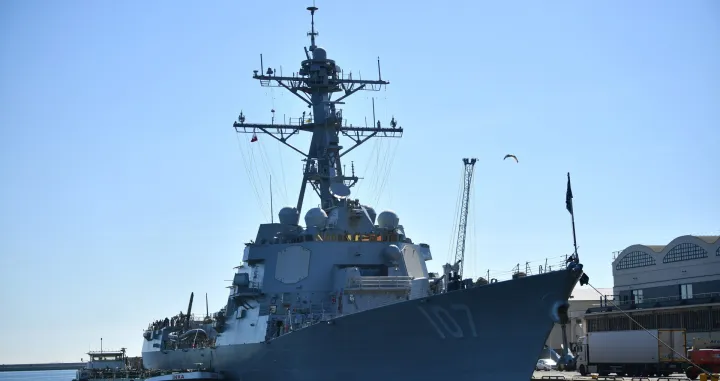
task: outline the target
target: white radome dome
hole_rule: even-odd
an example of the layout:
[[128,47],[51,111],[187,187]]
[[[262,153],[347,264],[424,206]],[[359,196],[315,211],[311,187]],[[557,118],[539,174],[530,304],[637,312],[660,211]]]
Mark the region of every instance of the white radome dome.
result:
[[283,207],[278,214],[279,220],[281,224],[297,225],[298,221],[298,217],[299,217],[297,209],[293,207]]
[[377,223],[380,228],[390,229],[394,229],[398,226],[399,222],[399,217],[394,211],[387,210],[380,213],[377,217]]
[[305,218],[305,222],[307,227],[320,227],[325,225],[327,218],[327,214],[323,209],[319,208],[312,208],[307,211]]

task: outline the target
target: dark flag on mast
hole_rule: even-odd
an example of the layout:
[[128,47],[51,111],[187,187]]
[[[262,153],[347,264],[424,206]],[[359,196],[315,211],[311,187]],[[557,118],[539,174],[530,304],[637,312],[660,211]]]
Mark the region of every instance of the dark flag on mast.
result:
[[[582,269],[579,258],[576,235],[574,218],[573,197],[572,189],[571,188],[570,174],[569,171],[567,175],[568,179],[567,181],[566,200],[566,208],[571,215],[571,219],[573,236],[574,253],[565,262],[570,264],[569,266],[575,265]],[[579,279],[580,286],[584,285],[589,284],[589,278],[587,274],[583,273]]]
[[567,178],[568,176],[566,195],[566,208],[571,215],[573,237],[574,251],[573,255],[568,258],[568,261],[579,261],[579,258],[577,250],[577,245],[574,220],[573,199],[572,189],[571,188],[570,174],[568,171]]
[[573,197],[571,186],[570,175],[569,172],[567,175],[568,179],[567,183],[566,200],[566,208],[571,215],[573,215],[573,205],[572,201]]

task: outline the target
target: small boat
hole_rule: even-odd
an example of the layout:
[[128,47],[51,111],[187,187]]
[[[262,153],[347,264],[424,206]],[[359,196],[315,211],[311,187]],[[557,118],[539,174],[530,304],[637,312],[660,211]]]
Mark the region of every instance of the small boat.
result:
[[86,366],[78,370],[76,376],[72,381],[90,381],[103,380],[126,381],[154,381],[177,380],[195,380],[199,381],[216,380],[220,380],[224,379],[223,374],[214,372],[210,369],[202,367],[202,363],[196,363],[194,369],[180,370],[160,370],[156,369],[146,370],[131,368],[129,359],[126,354],[126,348],[116,351],[94,351],[88,352],[90,358]]
[[138,369],[134,369],[129,366],[129,359],[126,354],[126,347],[119,350],[91,351],[87,353],[89,360],[86,365],[81,369],[77,370],[76,376],[72,381],[92,381],[97,380],[112,379],[116,381],[142,381],[142,371]]

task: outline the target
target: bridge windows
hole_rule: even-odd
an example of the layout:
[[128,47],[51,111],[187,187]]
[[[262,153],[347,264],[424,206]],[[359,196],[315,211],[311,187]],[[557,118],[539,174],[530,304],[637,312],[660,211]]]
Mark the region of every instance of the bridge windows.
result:
[[642,251],[634,251],[627,254],[618,262],[616,266],[616,270],[628,269],[633,268],[655,265],[656,263],[655,259],[649,254]]
[[674,247],[665,255],[663,259],[663,263],[668,263],[691,260],[696,259],[702,258],[706,258],[708,254],[706,250],[696,244],[692,243],[680,243]]
[[680,293],[681,299],[692,299],[693,295],[692,288],[692,284],[681,284],[680,287]]
[[643,290],[632,290],[632,293],[633,303],[638,304],[643,302]]

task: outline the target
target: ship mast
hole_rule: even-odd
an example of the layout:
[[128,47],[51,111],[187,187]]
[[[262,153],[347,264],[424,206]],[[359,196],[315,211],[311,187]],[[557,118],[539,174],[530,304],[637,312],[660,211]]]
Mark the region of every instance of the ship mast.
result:
[[[397,123],[394,118],[390,121],[391,127],[382,127],[379,120],[373,127],[358,127],[348,126],[342,115],[342,110],[335,108],[339,104],[344,104],[343,100],[359,90],[378,91],[390,82],[381,79],[379,57],[378,59],[378,80],[358,80],[352,78],[352,72],[346,77],[334,60],[327,58],[326,50],[317,46],[315,40],[318,35],[314,23],[314,14],[319,8],[312,6],[307,8],[311,15],[310,47],[305,49],[306,59],[302,61],[300,70],[290,76],[284,76],[273,68],[264,69],[261,54],[260,73],[255,69],[253,78],[259,80],[262,86],[275,87],[283,87],[305,102],[311,110],[310,116],[303,113],[302,117],[290,119],[288,124],[272,124],[245,123],[245,116],[242,112],[233,126],[238,133],[265,134],[270,136],[304,156],[304,169],[303,178],[296,208],[299,216],[302,209],[307,183],[311,186],[320,198],[322,208],[327,212],[338,204],[339,200],[350,196],[350,188],[356,184],[358,180],[353,171],[350,176],[343,174],[341,157],[373,137],[402,137],[403,130]],[[312,133],[310,146],[305,153],[289,143],[288,139],[301,131]],[[352,139],[354,144],[346,149],[338,144],[340,134]],[[332,101],[332,94],[343,91],[343,95]]]

